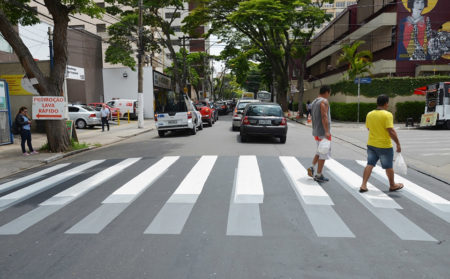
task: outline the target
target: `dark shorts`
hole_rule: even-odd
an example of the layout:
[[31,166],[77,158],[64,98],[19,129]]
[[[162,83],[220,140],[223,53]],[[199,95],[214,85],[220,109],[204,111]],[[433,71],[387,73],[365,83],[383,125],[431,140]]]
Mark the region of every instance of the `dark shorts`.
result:
[[388,169],[393,168],[393,157],[394,155],[393,148],[379,148],[368,145],[367,148],[368,161],[367,164],[369,165],[376,166],[376,165],[379,159],[380,160],[382,168],[384,169]]

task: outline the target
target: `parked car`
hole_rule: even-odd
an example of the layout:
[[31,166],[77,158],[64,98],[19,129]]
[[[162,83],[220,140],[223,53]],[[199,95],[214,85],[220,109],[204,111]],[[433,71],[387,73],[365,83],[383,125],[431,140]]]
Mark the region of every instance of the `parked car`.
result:
[[239,128],[241,124],[242,116],[242,114],[246,105],[250,103],[256,102],[260,102],[259,100],[251,99],[240,99],[236,105],[236,106],[233,113],[232,126],[232,130],[235,131],[239,130]]
[[242,142],[246,142],[249,136],[271,136],[278,137],[281,143],[285,143],[288,129],[286,118],[284,117],[282,109],[280,105],[273,103],[248,103],[242,115],[242,122],[240,128],[240,136]]
[[192,106],[197,116],[198,121],[197,122],[197,126],[198,130],[203,130],[203,124],[202,117],[201,113],[197,110],[192,100],[190,100]]
[[87,127],[92,127],[97,125],[101,125],[101,119],[100,112],[89,106],[85,105],[69,105],[68,107],[69,115],[69,119],[74,121],[76,127],[80,129],[83,129]]
[[201,113],[202,117],[202,121],[208,123],[210,127],[211,126],[215,123],[216,117],[215,113],[215,109],[213,109],[213,105],[208,101],[200,101],[195,104],[196,109]]
[[189,98],[183,94],[170,91],[171,92],[160,92],[155,94],[155,113],[154,118],[159,136],[164,138],[166,132],[184,130],[189,131],[192,135],[196,134],[200,119],[198,119],[197,114]]
[[131,119],[137,119],[137,101],[132,99],[113,99],[115,100],[108,101],[107,104],[108,106],[119,109],[122,116],[123,117],[127,118],[129,113],[130,120]]
[[215,106],[218,111],[218,115],[219,114],[225,115],[228,114],[228,106],[226,102],[222,101],[217,101],[216,103],[215,101]]
[[120,118],[121,116],[121,114],[119,108],[115,108],[111,107],[105,103],[89,103],[88,105],[92,107],[97,111],[100,111],[103,105],[104,105],[110,110],[111,114],[111,119],[114,118]]

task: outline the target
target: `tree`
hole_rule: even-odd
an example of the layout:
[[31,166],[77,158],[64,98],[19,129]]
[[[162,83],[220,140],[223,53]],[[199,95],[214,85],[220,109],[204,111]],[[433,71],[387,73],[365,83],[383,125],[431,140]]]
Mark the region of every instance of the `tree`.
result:
[[351,44],[347,44],[343,46],[341,55],[338,60],[338,64],[343,63],[348,63],[347,77],[351,80],[353,80],[357,77],[361,77],[364,73],[370,73],[370,68],[372,65],[373,54],[370,51],[366,50],[361,51],[357,51],[360,46],[366,42],[364,41],[358,40]]
[[[315,26],[323,23],[328,17],[319,7],[312,5],[310,0],[250,0],[246,1],[232,0],[204,0],[189,17],[185,19],[186,27],[191,29],[211,21],[211,28],[210,33],[214,33],[227,36],[232,30],[247,38],[261,51],[271,66],[273,75],[273,83],[277,90],[277,98],[285,111],[287,107],[287,96],[289,81],[288,67],[292,61],[293,49],[295,45],[299,46],[299,40],[304,39],[292,28],[297,26],[299,28]],[[299,22],[303,25],[295,25]],[[328,2],[333,0],[324,0]]]
[[[172,58],[174,71],[172,71],[175,86],[175,90],[180,91],[186,84],[187,73],[180,63],[180,60],[176,59],[176,52],[174,48],[173,36],[174,34],[173,24],[183,10],[186,0],[143,0],[143,24],[150,28],[144,28],[142,36],[144,52],[158,52],[163,47],[167,48]],[[107,0],[105,1],[113,6],[106,7],[106,11],[111,14],[120,18],[119,22],[110,26],[107,31],[111,38],[108,41],[110,45],[105,54],[105,61],[114,64],[121,63],[134,69],[135,63],[133,48],[137,41],[138,35],[137,21],[138,17],[138,1],[132,0]],[[165,14],[161,13],[160,9],[171,6],[171,17],[166,19]],[[122,9],[123,6],[131,7],[131,9]]]
[[[0,31],[5,39],[11,46],[18,57],[21,64],[28,78],[35,78],[38,83],[34,86],[40,95],[49,96],[61,96],[68,56],[67,49],[67,31],[70,15],[81,13],[86,14],[92,17],[101,17],[103,10],[97,6],[95,2],[91,0],[44,0],[44,4],[52,18],[54,26],[53,34],[54,60],[54,65],[50,72],[50,76],[45,76],[43,72],[39,69],[30,52],[16,31],[14,26],[20,24],[25,26],[39,23],[38,12],[29,6],[30,0],[2,0],[0,3]],[[64,120],[46,120],[45,125],[49,150],[53,152],[60,152],[68,150],[70,146],[70,141]]]

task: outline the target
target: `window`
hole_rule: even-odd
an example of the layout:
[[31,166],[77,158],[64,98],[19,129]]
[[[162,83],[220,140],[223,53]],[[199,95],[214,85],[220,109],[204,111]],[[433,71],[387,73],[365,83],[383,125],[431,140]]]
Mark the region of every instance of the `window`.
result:
[[178,12],[172,13],[174,12],[169,12],[165,13],[165,18],[168,19],[176,18],[180,18],[180,13]]
[[344,2],[336,2],[336,7],[338,8],[342,8],[346,7],[346,3]]
[[7,41],[3,38],[2,34],[0,34],[0,51],[9,53],[13,53],[12,47],[9,45]]
[[334,7],[333,3],[324,3],[323,7],[327,8],[331,8]]
[[107,32],[106,31],[106,24],[96,24],[97,33]]
[[69,112],[78,112],[79,110],[79,108],[75,107],[73,107],[69,106],[68,108]]
[[180,45],[180,41],[178,40],[171,40],[172,44],[172,45],[176,46]]
[[69,27],[73,29],[75,29],[84,30],[85,28],[85,26],[83,25],[70,25]]
[[181,26],[173,26],[171,27],[174,32],[181,32]]
[[95,4],[97,5],[97,6],[101,8],[105,8],[105,3],[104,2],[100,2]]

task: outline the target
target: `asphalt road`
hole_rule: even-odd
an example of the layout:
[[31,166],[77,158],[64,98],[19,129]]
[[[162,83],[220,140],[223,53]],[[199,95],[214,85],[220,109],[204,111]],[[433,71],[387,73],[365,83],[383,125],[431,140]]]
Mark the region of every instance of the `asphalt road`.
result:
[[[361,149],[336,139],[332,147],[333,161],[329,161],[324,173],[331,181],[319,185],[304,175],[315,149],[310,128],[290,122],[286,144],[280,144],[277,139],[256,139],[241,144],[238,132],[231,131],[231,117],[225,115],[212,127],[207,127],[194,136],[181,133],[159,138],[155,131],[132,138],[115,145],[80,154],[41,168],[30,170],[0,181],[0,278],[193,278],[448,278],[450,253],[450,190],[446,184],[412,170],[405,177],[406,189],[390,194],[383,180],[370,179],[374,187],[366,194],[357,193],[363,169],[355,160],[365,160],[365,154]],[[52,167],[56,168],[46,174],[39,173]]]

